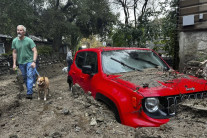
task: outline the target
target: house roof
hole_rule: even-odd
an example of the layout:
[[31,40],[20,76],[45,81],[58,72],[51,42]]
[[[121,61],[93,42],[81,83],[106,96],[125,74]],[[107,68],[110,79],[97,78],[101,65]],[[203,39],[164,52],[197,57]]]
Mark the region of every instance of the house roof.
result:
[[34,41],[44,41],[44,40],[40,38],[33,35],[29,35],[28,37],[32,39]]
[[8,35],[0,34],[0,38],[12,38],[12,37]]

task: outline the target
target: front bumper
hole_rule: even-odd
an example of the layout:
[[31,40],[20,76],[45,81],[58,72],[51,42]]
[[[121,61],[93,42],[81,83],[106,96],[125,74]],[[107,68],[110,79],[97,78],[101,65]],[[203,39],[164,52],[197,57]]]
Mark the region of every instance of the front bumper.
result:
[[170,121],[168,120],[170,119],[155,119],[150,117],[142,110],[141,112],[137,113],[130,113],[126,115],[125,114],[124,121],[122,123],[125,125],[130,126],[135,128],[140,127],[159,127],[159,126],[164,124]]
[[142,127],[158,127],[166,123],[170,120],[169,118],[175,115],[176,115],[178,107],[176,106],[180,103],[187,99],[199,99],[206,98],[207,96],[207,92],[197,92],[193,93],[189,93],[180,95],[175,95],[160,97],[158,97],[160,101],[159,110],[153,113],[148,112],[146,108],[143,106],[145,105],[144,103],[146,98],[145,97],[142,101],[142,106],[138,111],[131,113],[125,114],[123,118],[123,122],[122,123],[128,126],[135,127],[133,128]]
[[150,117],[156,119],[166,119],[171,117],[175,115],[176,115],[177,109],[178,108],[177,105],[187,99],[199,99],[206,98],[207,96],[207,92],[205,91],[203,92],[187,93],[186,94],[174,95],[162,97],[158,97],[158,98],[160,102],[158,111],[157,111],[153,113],[148,112],[144,105],[146,97],[142,101],[142,107],[144,112]]

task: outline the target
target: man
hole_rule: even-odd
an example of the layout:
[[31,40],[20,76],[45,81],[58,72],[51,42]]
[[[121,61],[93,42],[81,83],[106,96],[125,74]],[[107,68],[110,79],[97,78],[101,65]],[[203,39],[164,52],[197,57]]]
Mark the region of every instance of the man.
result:
[[66,59],[68,64],[68,70],[66,71],[69,71],[73,61],[72,54],[71,50],[69,48],[69,51],[68,51]]
[[32,99],[33,89],[32,91],[34,79],[33,75],[35,70],[37,57],[37,51],[36,46],[33,40],[26,36],[25,37],[26,29],[23,25],[18,25],[17,28],[17,34],[18,36],[12,41],[13,57],[13,69],[15,70],[17,66],[17,62],[18,62],[20,70],[21,70],[23,78],[24,78],[24,83],[26,84],[27,90],[27,94],[26,98],[28,99]]

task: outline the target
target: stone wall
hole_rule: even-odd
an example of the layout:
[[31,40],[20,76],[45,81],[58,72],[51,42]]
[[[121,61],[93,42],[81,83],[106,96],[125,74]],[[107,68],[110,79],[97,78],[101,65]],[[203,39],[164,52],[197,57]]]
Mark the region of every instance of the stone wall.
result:
[[12,64],[12,57],[10,56],[8,57],[0,56],[0,75],[5,74],[7,74],[9,71]]
[[180,60],[179,67],[179,71],[181,71],[182,72],[187,65],[187,62],[192,61],[190,60],[203,61],[207,59],[207,31],[201,31],[199,32],[180,32],[179,37],[179,49],[180,47],[179,54]]
[[203,78],[207,80],[207,60],[206,60],[202,62],[197,61],[193,60],[192,60],[188,62],[187,63],[184,69],[183,68],[183,73],[190,75],[195,76],[199,78]]
[[[61,57],[65,57],[64,56],[60,56],[56,54],[51,54],[53,55],[38,55],[38,63],[37,63],[39,67],[49,65],[47,64],[52,64],[62,62],[64,62],[65,59]],[[3,74],[11,73],[12,67],[13,65],[12,60],[12,56],[5,57],[0,55],[0,75],[5,75]]]

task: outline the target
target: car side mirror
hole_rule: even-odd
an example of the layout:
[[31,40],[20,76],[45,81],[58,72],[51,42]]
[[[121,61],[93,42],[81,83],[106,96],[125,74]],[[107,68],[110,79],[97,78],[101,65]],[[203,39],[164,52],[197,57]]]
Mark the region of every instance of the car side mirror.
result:
[[92,67],[89,65],[85,65],[83,66],[82,67],[82,73],[90,75],[92,75],[93,71],[92,73]]

